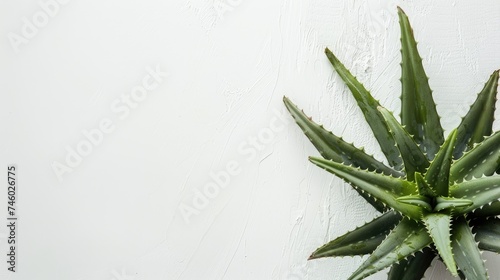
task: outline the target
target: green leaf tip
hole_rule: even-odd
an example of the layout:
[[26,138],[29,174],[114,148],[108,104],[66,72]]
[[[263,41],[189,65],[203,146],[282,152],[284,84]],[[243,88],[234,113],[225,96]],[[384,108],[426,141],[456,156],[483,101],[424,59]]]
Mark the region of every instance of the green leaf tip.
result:
[[454,153],[454,158],[457,159],[461,157],[464,151],[467,151],[472,149],[476,143],[480,143],[484,138],[492,134],[492,127],[494,120],[494,115],[497,92],[498,91],[499,69],[493,72],[474,102],[471,106],[469,111],[463,119],[458,128],[457,144]]
[[326,130],[323,126],[317,124],[301,110],[289,99],[284,96],[284,102],[286,107],[304,133],[324,158],[348,165],[352,165],[364,169],[398,177],[402,175],[401,173],[385,165],[351,144],[346,142],[339,137]]
[[362,255],[372,253],[380,244],[385,238],[389,232],[400,220],[401,216],[393,211],[389,211],[379,217],[364,225],[337,238],[322,246],[312,253],[308,260],[326,257]]
[[380,105],[378,101],[374,99],[370,92],[362,85],[327,47],[325,50],[327,57],[338,74],[348,87],[353,95],[367,122],[371,128],[373,133],[389,163],[393,167],[397,170],[400,170],[402,166],[402,161],[399,152],[395,146],[395,142],[390,133],[381,114],[377,109]]
[[416,172],[415,175],[415,180],[417,184],[419,193],[422,197],[423,196],[430,198],[436,197],[437,195],[435,192],[429,185],[426,181],[424,177],[418,172]]
[[402,70],[402,78],[401,76],[402,89],[401,102],[402,100],[401,113],[401,123],[413,138],[417,144],[419,144],[430,160],[434,157],[444,140],[443,135],[443,130],[440,123],[440,118],[437,112],[435,103],[433,99],[427,76],[423,67],[422,60],[418,52],[417,45],[408,18],[401,8],[397,8],[400,21],[401,38]]
[[413,205],[419,206],[428,211],[432,211],[433,208],[431,204],[431,199],[425,196],[419,195],[412,195],[408,196],[404,196],[397,198],[397,201],[408,204]]
[[439,196],[449,196],[449,187],[450,183],[449,176],[453,157],[453,153],[457,137],[457,129],[452,130],[444,144],[441,146],[440,150],[428,169],[425,178],[429,185],[433,186],[434,192]]

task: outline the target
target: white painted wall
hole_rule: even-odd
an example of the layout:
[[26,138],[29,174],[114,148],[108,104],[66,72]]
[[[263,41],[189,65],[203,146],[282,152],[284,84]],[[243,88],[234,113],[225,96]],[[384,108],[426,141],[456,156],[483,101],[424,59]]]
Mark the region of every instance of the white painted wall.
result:
[[[329,1],[325,0],[287,1],[240,0],[128,1],[61,1],[44,9],[40,4],[52,1],[1,1],[0,84],[3,99],[0,103],[0,121],[3,128],[1,166],[14,163],[19,167],[18,220],[18,272],[8,275],[4,260],[0,268],[0,279],[64,279],[75,280],[98,279],[346,279],[361,262],[361,258],[328,259],[306,262],[310,253],[325,242],[373,218],[375,213],[344,183],[309,163],[306,156],[318,154],[284,110],[281,99],[285,94],[330,129],[381,158],[379,150],[353,100],[322,52],[328,45],[387,108],[399,111],[399,32],[395,5],[402,5],[411,19],[445,130],[455,127],[493,70],[500,68],[500,1],[474,1]],[[226,187],[212,197],[200,212],[185,219],[179,209],[192,205],[197,191],[202,191],[223,170],[232,171]],[[499,256],[485,253],[491,279],[500,279]],[[426,273],[429,279],[451,279],[439,263]],[[76,148],[92,150],[80,160],[66,157]],[[5,226],[0,227],[0,250],[5,256],[7,231]],[[86,147],[83,131],[95,133],[95,144]],[[53,171],[54,164],[66,165],[72,161],[60,178]],[[0,209],[6,209],[6,188],[2,188]],[[385,279],[384,271],[369,279]],[[143,82],[150,89],[141,95]],[[104,129],[102,140],[95,129]],[[39,27],[29,27],[34,18]],[[137,98],[126,101],[133,91]],[[7,182],[5,169],[0,180]]]

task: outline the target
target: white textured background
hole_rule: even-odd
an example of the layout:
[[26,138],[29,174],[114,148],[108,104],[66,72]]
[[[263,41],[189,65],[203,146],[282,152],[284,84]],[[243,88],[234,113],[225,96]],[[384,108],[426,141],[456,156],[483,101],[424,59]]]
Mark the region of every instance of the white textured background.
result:
[[[129,1],[72,0],[52,6],[52,13],[44,23],[42,3],[51,1],[0,1],[0,78],[1,100],[0,105],[2,186],[6,185],[6,164],[17,163],[19,170],[18,217],[18,273],[6,273],[6,262],[0,261],[0,279],[126,280],[187,279],[346,279],[361,262],[362,258],[340,258],[305,261],[312,251],[329,240],[371,219],[376,214],[350,187],[308,162],[306,156],[319,154],[283,110],[282,95],[286,95],[327,128],[382,158],[378,148],[354,101],[322,52],[328,45],[386,107],[399,112],[399,31],[395,5],[401,5],[411,19],[445,130],[456,126],[493,70],[500,68],[500,1],[475,1],[353,1],[312,0],[298,1],[229,0]],[[104,119],[115,128],[92,146],[92,150],[58,179],[53,169],[55,163],[66,165],[67,149],[75,149],[86,140],[82,130],[95,130]],[[180,211],[193,206],[193,199],[229,165],[237,165],[238,174],[230,175],[227,186],[204,201],[198,199],[199,212],[188,217]],[[147,67],[169,73],[139,102],[122,103],[148,77]],[[485,252],[491,279],[500,279],[499,257]],[[427,273],[428,279],[452,279],[438,262]],[[5,260],[7,228],[0,226],[0,260]],[[6,188],[1,188],[0,217],[6,216]],[[35,31],[25,26],[35,17],[39,24]],[[385,279],[385,272],[380,272],[369,279]]]

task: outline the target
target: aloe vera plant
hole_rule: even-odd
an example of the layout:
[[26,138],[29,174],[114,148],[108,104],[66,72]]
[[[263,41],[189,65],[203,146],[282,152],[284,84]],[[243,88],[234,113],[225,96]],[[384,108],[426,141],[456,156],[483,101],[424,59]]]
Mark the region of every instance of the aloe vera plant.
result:
[[435,257],[443,261],[450,273],[463,279],[489,279],[481,254],[482,250],[500,253],[500,181],[496,171],[500,169],[500,132],[492,132],[499,74],[499,70],[494,71],[461,123],[444,138],[444,134],[412,30],[406,14],[398,7],[401,36],[402,71],[401,122],[396,119],[392,113],[380,105],[363,85],[352,75],[328,48],[325,53],[336,71],[347,85],[364,115],[387,160],[387,165],[318,125],[285,96],[284,103],[297,123],[323,157],[309,157],[311,162],[345,180],[369,203],[382,213],[372,221],[345,234],[322,246],[312,253],[310,259],[371,254],[349,279],[361,279],[389,267],[388,279],[421,279]]

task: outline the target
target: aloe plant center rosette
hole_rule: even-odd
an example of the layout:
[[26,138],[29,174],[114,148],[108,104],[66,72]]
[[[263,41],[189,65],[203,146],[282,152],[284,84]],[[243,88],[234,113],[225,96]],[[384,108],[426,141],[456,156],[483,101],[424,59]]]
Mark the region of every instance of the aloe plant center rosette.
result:
[[348,86],[387,159],[388,166],[315,123],[285,97],[285,105],[305,134],[319,151],[322,158],[310,157],[311,162],[345,180],[368,202],[382,214],[372,221],[341,236],[319,248],[311,255],[310,259],[339,256],[370,255],[349,279],[361,279],[389,267],[388,279],[421,279],[435,257],[442,260],[451,274],[465,279],[489,279],[481,254],[481,249],[500,253],[500,183],[500,176],[495,173],[500,167],[500,132],[492,133],[499,71],[494,71],[459,126],[448,134],[445,140],[441,124],[408,18],[399,7],[401,37],[402,69],[401,124],[396,119],[392,113],[380,105],[365,88],[344,66],[330,50],[326,49],[326,54],[336,71]]

